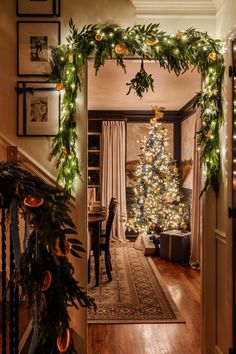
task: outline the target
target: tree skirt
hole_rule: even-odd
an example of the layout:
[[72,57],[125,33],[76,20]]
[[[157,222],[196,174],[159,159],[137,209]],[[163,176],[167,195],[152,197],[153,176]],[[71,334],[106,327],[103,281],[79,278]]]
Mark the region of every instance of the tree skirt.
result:
[[150,257],[145,257],[141,251],[135,249],[133,243],[128,242],[125,244],[112,244],[111,250],[112,264],[113,268],[112,275],[113,279],[110,283],[108,281],[105,269],[105,263],[103,257],[100,257],[100,286],[95,287],[93,262],[91,260],[91,281],[88,287],[88,294],[95,299],[98,311],[88,310],[88,323],[168,323],[185,322],[171,297],[155,265]]

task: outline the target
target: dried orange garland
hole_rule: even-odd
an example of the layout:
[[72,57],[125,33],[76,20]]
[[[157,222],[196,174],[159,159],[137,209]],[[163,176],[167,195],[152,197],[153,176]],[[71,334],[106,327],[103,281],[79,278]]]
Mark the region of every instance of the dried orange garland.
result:
[[67,332],[63,335],[58,336],[57,341],[57,347],[60,353],[65,353],[68,349],[70,344],[71,338],[70,329],[67,328],[66,331]]

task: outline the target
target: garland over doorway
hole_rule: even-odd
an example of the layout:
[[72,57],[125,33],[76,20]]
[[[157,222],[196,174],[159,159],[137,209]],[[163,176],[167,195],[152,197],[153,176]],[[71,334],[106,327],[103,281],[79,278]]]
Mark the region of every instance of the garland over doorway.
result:
[[220,155],[219,150],[219,130],[223,121],[221,101],[221,87],[224,70],[223,47],[221,41],[212,39],[206,32],[201,32],[192,28],[179,32],[175,35],[170,35],[159,29],[159,24],[137,25],[124,29],[115,24],[95,25],[85,25],[79,33],[72,20],[69,22],[70,34],[67,38],[68,44],[56,46],[52,50],[52,64],[51,80],[58,82],[56,86],[58,91],[63,91],[62,111],[60,128],[53,142],[51,157],[57,156],[58,182],[64,185],[65,191],[69,196],[72,192],[74,179],[81,174],[75,146],[77,137],[76,128],[76,105],[77,91],[81,84],[81,75],[82,69],[88,57],[94,57],[94,66],[96,73],[105,63],[106,59],[116,58],[118,64],[125,70],[124,57],[140,57],[141,66],[140,70],[130,82],[128,94],[133,89],[140,98],[149,88],[153,89],[153,78],[145,70],[143,60],[153,60],[159,63],[160,67],[174,72],[178,75],[190,69],[195,68],[201,73],[203,80],[203,89],[198,93],[196,104],[201,108],[201,127],[197,134],[198,141],[201,152],[201,162],[204,167],[205,181],[203,192],[211,186],[217,194],[219,187]]

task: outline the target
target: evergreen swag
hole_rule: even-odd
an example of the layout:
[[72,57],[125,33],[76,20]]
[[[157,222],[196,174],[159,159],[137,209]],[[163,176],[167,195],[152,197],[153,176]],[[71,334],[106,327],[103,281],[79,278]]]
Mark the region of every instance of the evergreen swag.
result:
[[[18,221],[18,211],[30,225],[30,231],[24,240],[25,250],[21,257],[19,267],[14,278],[22,286],[23,292],[28,299],[29,307],[33,309],[34,322],[38,324],[37,353],[59,353],[58,346],[58,337],[63,342],[69,327],[69,321],[68,306],[75,306],[89,307],[94,306],[93,300],[87,296],[83,289],[73,277],[74,269],[66,256],[70,250],[74,256],[81,257],[79,253],[84,251],[78,238],[73,238],[77,233],[69,213],[68,199],[60,189],[50,186],[38,177],[20,168],[19,163],[12,163],[0,162],[0,192],[3,209],[12,214],[11,205],[12,199],[16,198],[17,208],[15,212]],[[66,353],[75,353],[72,340]],[[46,277],[51,273],[51,284]]]
[[201,153],[201,162],[205,167],[205,185],[202,192],[206,191],[210,185],[217,194],[219,186],[218,180],[220,167],[219,142],[219,130],[223,122],[221,102],[221,86],[224,69],[223,49],[221,41],[210,38],[208,34],[191,28],[172,36],[159,29],[159,24],[137,25],[123,29],[116,24],[94,25],[85,25],[79,33],[72,20],[69,21],[70,33],[67,39],[68,44],[56,46],[52,49],[51,70],[51,80],[57,82],[58,91],[64,89],[60,129],[53,142],[51,157],[57,156],[57,167],[59,168],[58,181],[64,184],[66,193],[71,194],[74,178],[80,174],[79,165],[75,147],[77,137],[75,122],[77,89],[81,86],[81,70],[89,56],[94,57],[94,66],[96,73],[105,63],[106,59],[116,58],[117,62],[125,71],[124,57],[129,56],[141,57],[141,71],[130,81],[128,94],[133,89],[141,99],[144,92],[153,87],[153,78],[144,70],[143,60],[156,60],[162,68],[172,71],[179,75],[189,69],[196,68],[201,73],[203,80],[203,89],[198,93],[196,104],[200,107],[202,124],[197,136]]

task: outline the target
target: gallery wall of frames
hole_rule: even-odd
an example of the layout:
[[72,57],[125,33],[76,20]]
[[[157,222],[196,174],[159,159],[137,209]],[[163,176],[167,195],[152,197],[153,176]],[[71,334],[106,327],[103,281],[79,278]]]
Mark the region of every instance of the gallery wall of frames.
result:
[[48,82],[48,78],[50,74],[50,49],[61,42],[61,24],[58,19],[61,13],[61,7],[60,0],[16,0],[16,12],[17,16],[22,18],[17,23],[17,76],[21,78],[16,84],[17,108],[17,135],[22,137],[33,136],[37,137],[44,136],[51,137],[55,136],[59,128],[60,106],[60,97],[55,88],[55,84]]

